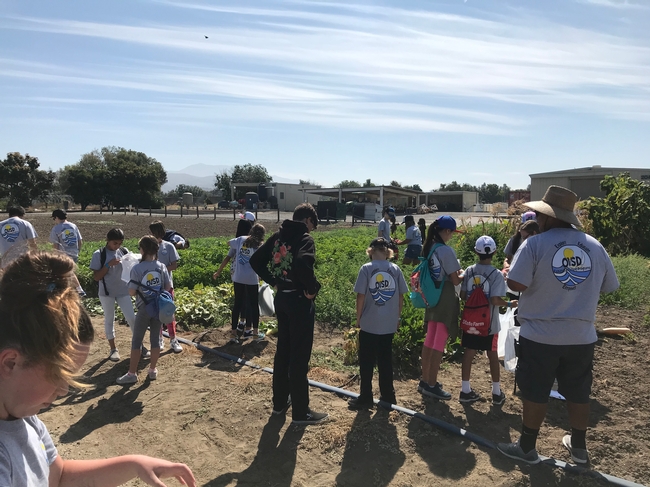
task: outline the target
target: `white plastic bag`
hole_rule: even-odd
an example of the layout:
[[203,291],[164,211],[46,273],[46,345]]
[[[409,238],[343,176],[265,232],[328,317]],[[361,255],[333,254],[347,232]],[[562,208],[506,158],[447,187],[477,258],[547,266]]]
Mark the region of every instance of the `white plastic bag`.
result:
[[142,257],[141,254],[130,252],[121,257],[122,271],[121,280],[128,283],[130,280],[130,274],[132,269],[136,264],[140,263]]
[[505,346],[508,330],[510,328],[514,327],[514,310],[508,307],[505,313],[499,315],[500,325],[499,333],[498,338],[498,357],[501,359],[505,357]]
[[517,364],[517,358],[515,354],[515,349],[514,344],[515,340],[519,340],[520,327],[514,327],[509,328],[506,334],[505,348],[504,353],[504,368],[510,372],[514,372],[516,368]]
[[274,303],[274,296],[271,288],[268,283],[264,283],[259,289],[259,306],[260,316],[275,316]]

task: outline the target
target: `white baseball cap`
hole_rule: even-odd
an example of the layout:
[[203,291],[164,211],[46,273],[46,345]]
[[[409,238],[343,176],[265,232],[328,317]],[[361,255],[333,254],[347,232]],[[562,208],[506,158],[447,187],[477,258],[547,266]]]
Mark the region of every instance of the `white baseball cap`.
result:
[[475,251],[479,254],[492,254],[496,251],[497,247],[495,242],[493,238],[485,235],[478,238],[475,245]]
[[254,222],[256,219],[254,213],[250,212],[251,211],[246,211],[245,213],[240,215],[240,218],[248,220],[252,222]]

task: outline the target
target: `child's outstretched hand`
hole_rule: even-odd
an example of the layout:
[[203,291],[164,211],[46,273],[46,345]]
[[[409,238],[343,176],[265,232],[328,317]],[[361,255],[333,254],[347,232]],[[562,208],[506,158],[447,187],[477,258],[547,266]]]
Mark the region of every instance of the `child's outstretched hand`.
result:
[[138,477],[149,485],[157,487],[166,487],[161,479],[174,477],[183,485],[190,487],[196,487],[196,481],[190,469],[187,465],[179,463],[174,463],[161,459],[143,456],[138,463]]
[[221,270],[218,270],[212,274],[214,275],[212,276],[213,280],[216,280],[217,278],[220,274]]

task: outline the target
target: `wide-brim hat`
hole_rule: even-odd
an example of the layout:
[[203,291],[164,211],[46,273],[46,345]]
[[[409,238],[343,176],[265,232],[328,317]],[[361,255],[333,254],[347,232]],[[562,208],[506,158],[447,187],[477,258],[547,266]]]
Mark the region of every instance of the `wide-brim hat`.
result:
[[578,227],[582,225],[575,214],[573,210],[578,199],[577,194],[563,187],[553,185],[548,187],[547,191],[541,201],[536,201],[525,203],[524,206],[534,211],[574,225]]

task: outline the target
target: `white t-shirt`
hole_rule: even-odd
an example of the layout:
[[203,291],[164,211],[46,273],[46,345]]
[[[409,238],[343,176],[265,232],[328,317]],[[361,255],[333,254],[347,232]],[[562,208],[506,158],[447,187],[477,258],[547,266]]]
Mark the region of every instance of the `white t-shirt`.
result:
[[[109,268],[103,279],[98,282],[99,286],[99,296],[106,296],[106,290],[110,297],[120,297],[128,295],[128,290],[127,283],[121,279],[123,270],[121,263]],[[116,251],[109,250],[108,248],[104,247],[106,254],[105,264],[111,261],[115,258],[121,259],[129,251],[125,248],[121,248]],[[96,271],[101,270],[102,265],[101,260],[101,256],[102,248],[94,252],[89,266],[91,270]]]
[[[130,279],[157,290],[171,290],[171,281],[165,265],[158,261],[143,261],[131,268]],[[142,294],[145,299],[149,300],[154,297],[154,293],[151,291],[134,283],[128,282],[128,289],[135,289],[139,291],[136,295],[136,306],[139,308],[145,304],[140,295]]]
[[378,229],[378,234],[386,240],[390,242],[391,238],[390,237],[390,228],[391,224],[388,220],[383,219],[379,222]]
[[520,336],[536,342],[554,345],[577,345],[594,343],[597,339],[594,323],[597,305],[600,294],[614,291],[620,286],[610,256],[596,239],[576,229],[570,228],[555,228],[525,239],[513,259],[508,278],[528,287],[519,298],[518,320],[521,324]]
[[421,233],[417,224],[407,228],[406,231],[406,239],[411,241],[407,245],[422,245]]
[[15,487],[13,486],[47,487],[50,467],[59,454],[45,425],[35,416],[10,421],[0,420],[0,486]]
[[[27,241],[32,239],[37,238],[37,233],[31,223],[18,217],[12,217],[0,222],[0,255],[2,255],[2,267],[5,267],[8,263],[24,253],[28,251]],[[7,252],[11,249],[11,252]]]
[[395,333],[397,329],[399,317],[399,295],[408,293],[408,287],[401,270],[397,265],[385,260],[373,260],[361,266],[354,288],[355,293],[364,294],[365,298],[359,325],[363,331],[379,335]]
[[[162,240],[159,245],[158,257],[158,261],[165,265],[167,267],[172,264],[180,260],[180,256],[176,248],[173,243],[166,241]],[[173,272],[168,270],[169,275],[171,284],[173,288]]]
[[59,250],[64,252],[76,261],[78,259],[79,251],[79,244],[82,240],[82,237],[76,225],[67,221],[63,221],[52,228],[49,239],[50,243],[57,244]]
[[432,278],[437,281],[442,281],[447,276],[461,269],[454,250],[450,247],[446,245],[440,245],[434,252],[429,260],[429,267]]
[[[491,297],[496,296],[502,297],[506,296],[506,286],[503,274],[491,265],[484,265],[478,263],[468,267],[465,271],[463,280],[461,286],[461,290],[467,292],[466,297],[468,300],[475,288],[481,286],[485,295],[489,301]],[[498,334],[500,325],[499,312],[499,307],[490,304],[490,335]]]
[[234,260],[236,263],[232,277],[233,282],[250,285],[255,285],[259,283],[259,278],[248,262],[257,249],[245,247],[244,243],[248,238],[248,236],[241,236],[229,241],[230,248],[236,251]]

